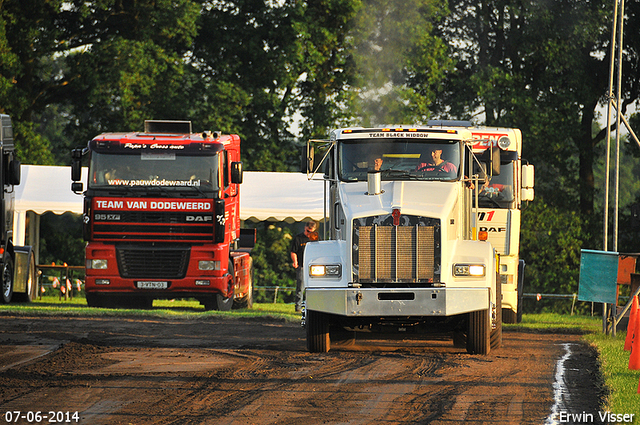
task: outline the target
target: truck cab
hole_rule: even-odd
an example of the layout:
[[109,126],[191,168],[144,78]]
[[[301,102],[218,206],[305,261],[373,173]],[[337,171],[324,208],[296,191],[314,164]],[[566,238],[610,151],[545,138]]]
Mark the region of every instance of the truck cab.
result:
[[[307,344],[310,351],[329,351],[332,331],[391,333],[447,333],[464,340],[469,353],[486,354],[501,343],[501,288],[498,282],[499,257],[484,232],[479,231],[478,211],[473,200],[484,177],[474,173],[474,164],[480,164],[483,172],[492,167],[495,174],[499,174],[499,152],[490,149],[483,158],[472,151],[473,135],[465,128],[421,126],[396,126],[387,128],[345,128],[334,130],[328,140],[309,142],[304,160],[309,178],[320,177],[328,181],[329,240],[307,243],[304,256],[305,310],[304,322],[307,330]],[[321,150],[322,164],[315,162],[316,150]]]
[[144,132],[108,133],[98,135],[89,142],[86,149],[73,150],[72,188],[77,194],[85,190],[80,178],[80,159],[87,154],[89,164],[87,188],[84,192],[84,237],[86,241],[86,295],[89,306],[118,306],[151,307],[153,299],[191,297],[200,300],[206,310],[250,306],[252,302],[251,259],[248,252],[240,251],[241,234],[239,208],[239,187],[242,182],[242,164],[240,160],[240,138],[236,135],[226,135],[215,132],[193,133],[189,121],[146,121]]

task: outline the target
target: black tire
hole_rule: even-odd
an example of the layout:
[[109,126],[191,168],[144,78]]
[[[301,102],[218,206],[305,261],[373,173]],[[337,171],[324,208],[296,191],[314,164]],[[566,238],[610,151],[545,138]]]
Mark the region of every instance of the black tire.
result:
[[517,313],[512,310],[509,308],[504,308],[503,307],[502,312],[503,323],[511,324],[515,324],[518,323],[517,318]]
[[491,347],[490,341],[491,321],[489,308],[484,310],[469,312],[468,322],[467,345],[467,353],[472,354],[485,355],[489,354]]
[[13,263],[12,259],[8,256],[6,256],[4,262],[2,270],[2,295],[1,299],[2,303],[10,303],[13,297]]
[[[227,291],[228,297],[225,298],[222,294],[216,294],[213,298],[215,305],[214,309],[220,311],[229,311],[232,309],[233,305],[234,271],[233,261],[229,258],[228,269],[228,273],[230,277],[228,282],[228,286]],[[205,309],[206,311],[206,304]]]
[[307,346],[308,352],[328,352],[330,348],[329,323],[325,314],[307,309],[306,314],[306,326]]
[[[231,296],[226,298],[221,294],[216,294],[213,298],[213,309],[220,311],[231,311],[233,304],[233,297]],[[207,309],[205,303],[205,310]]]

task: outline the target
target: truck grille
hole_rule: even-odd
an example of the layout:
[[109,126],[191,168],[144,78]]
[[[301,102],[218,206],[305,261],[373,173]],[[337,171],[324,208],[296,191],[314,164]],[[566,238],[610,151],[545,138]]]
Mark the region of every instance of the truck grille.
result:
[[164,248],[150,247],[116,247],[116,253],[118,265],[120,273],[123,278],[176,279],[184,278],[186,274],[190,255],[190,249],[181,247],[168,247]]
[[353,281],[363,284],[385,284],[385,286],[419,286],[423,284],[427,286],[440,282],[440,220],[414,216],[401,216],[399,225],[393,225],[393,217],[389,215],[358,219],[354,221],[353,238]]

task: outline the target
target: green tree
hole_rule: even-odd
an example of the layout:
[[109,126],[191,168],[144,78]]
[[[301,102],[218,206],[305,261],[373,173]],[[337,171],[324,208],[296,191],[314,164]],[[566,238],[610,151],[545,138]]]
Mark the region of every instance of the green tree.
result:
[[291,267],[290,247],[292,236],[291,232],[289,228],[280,224],[262,223],[256,224],[257,234],[257,239],[256,244],[251,254],[254,262],[254,276],[255,284],[261,286],[270,286],[295,287],[295,270]]
[[56,46],[57,31],[54,17],[63,2],[54,0],[44,2],[32,0],[1,0],[0,8],[0,111],[12,116],[17,154],[23,162],[51,164],[53,160],[48,141],[36,132],[32,121],[34,113],[40,112],[51,99],[52,93],[59,84],[55,76],[47,75],[48,63],[41,58],[54,53]]
[[435,110],[438,114],[464,118],[476,118],[478,122],[490,125],[516,126],[523,130],[525,137],[525,156],[537,166],[538,175],[551,177],[538,180],[537,190],[552,204],[568,209],[578,204],[586,230],[594,211],[594,148],[604,138],[602,133],[593,133],[592,128],[596,118],[596,108],[606,92],[608,77],[608,48],[610,38],[612,7],[607,1],[584,2],[572,0],[558,0],[543,2],[526,2],[503,0],[452,0],[449,5],[453,13],[439,29],[457,63],[456,69],[442,88]]
[[580,262],[580,251],[583,245],[580,216],[575,212],[564,210],[548,204],[543,199],[539,198],[523,211],[523,221],[528,224],[521,229],[521,257],[526,261],[524,292],[570,294],[577,293],[578,289]]
[[426,122],[430,115],[429,106],[436,99],[433,87],[439,85],[453,64],[443,41],[434,35],[434,29],[448,12],[443,2],[431,0],[413,0],[400,2],[392,0],[369,0],[363,2],[355,21],[351,37],[351,51],[357,72],[357,78],[352,88],[356,96],[354,100],[352,122],[363,125],[376,125],[407,122],[412,123]]

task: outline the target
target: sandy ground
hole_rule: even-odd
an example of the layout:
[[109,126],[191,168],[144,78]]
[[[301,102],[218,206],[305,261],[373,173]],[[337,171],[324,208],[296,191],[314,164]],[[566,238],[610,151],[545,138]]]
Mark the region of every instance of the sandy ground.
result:
[[[505,331],[503,347],[486,356],[471,356],[448,340],[350,341],[334,344],[328,354],[307,353],[304,330],[297,324],[271,319],[229,319],[213,318],[186,320],[123,318],[38,317],[0,316],[0,415],[0,423],[12,423],[151,424],[435,424],[469,423],[478,424],[545,424],[552,412],[593,413],[597,420],[601,396],[596,354],[575,335]],[[554,388],[558,361],[567,353],[561,387]]]

